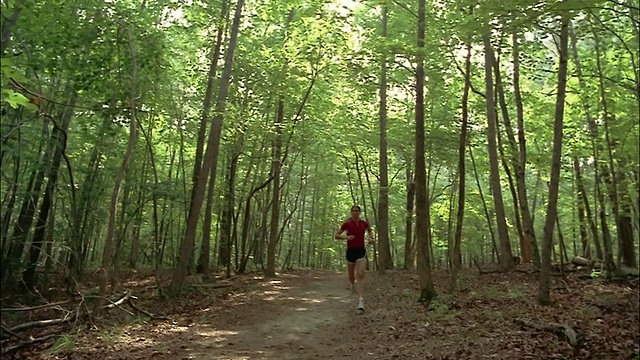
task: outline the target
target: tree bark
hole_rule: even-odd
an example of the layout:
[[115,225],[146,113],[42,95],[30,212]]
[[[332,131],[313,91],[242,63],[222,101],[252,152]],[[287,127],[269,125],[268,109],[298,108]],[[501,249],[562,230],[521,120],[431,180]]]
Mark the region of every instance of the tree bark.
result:
[[588,236],[587,225],[587,220],[592,226],[596,227],[591,218],[591,211],[588,210],[589,215],[588,220],[585,216],[585,206],[588,207],[588,199],[585,191],[578,157],[574,155],[573,160],[574,172],[575,176],[577,197],[576,202],[577,202],[578,210],[579,229],[582,247],[582,256],[587,259],[591,259],[591,254]]
[[[501,161],[506,174],[513,203],[514,215],[514,222],[516,226],[522,258],[526,258],[530,261],[531,257],[529,244],[524,235],[522,218],[520,212],[519,200],[511,171],[505,153],[502,138],[502,134],[499,123],[497,123],[497,134],[498,148]],[[504,91],[499,64],[499,59],[493,63],[496,81],[496,92],[500,106],[505,131],[507,134],[507,139],[511,156],[512,164],[517,166],[518,160],[518,149],[516,145],[509,113]]]
[[68,107],[65,110],[60,128],[55,124],[53,141],[55,145],[53,158],[48,177],[48,181],[37,221],[34,235],[27,257],[27,267],[23,274],[23,280],[26,287],[31,289],[34,285],[34,276],[45,238],[45,234],[50,211],[52,206],[55,187],[63,154],[66,148],[67,140],[67,131],[74,112],[73,110],[76,104],[77,94],[73,93]]
[[215,43],[209,69],[207,80],[207,86],[205,92],[203,103],[203,109],[198,134],[192,179],[191,202],[196,194],[198,176],[202,163],[202,157],[204,149],[204,145],[206,134],[206,126],[210,116],[211,102],[213,95],[213,88],[221,49],[224,30],[228,14],[227,10],[228,4],[228,0],[222,0],[221,13],[217,31]]
[[525,240],[528,243],[527,252],[522,251],[523,257],[522,261],[525,263],[533,261],[534,267],[539,268],[540,264],[540,257],[531,214],[528,202],[527,190],[525,178],[525,167],[527,160],[526,142],[524,124],[524,113],[522,99],[520,89],[520,64],[519,59],[520,55],[517,31],[513,32],[513,66],[514,70],[513,79],[514,95],[516,106],[516,113],[518,133],[518,142],[519,148],[517,161],[514,155],[514,163],[516,182],[523,229]]
[[421,52],[425,45],[425,0],[418,0],[418,36],[417,43],[418,49],[416,73],[416,93],[415,118],[416,142],[415,146],[416,214],[416,229],[417,263],[420,293],[418,301],[427,303],[437,296],[434,286],[431,271],[431,264],[429,244],[429,229],[427,221],[429,202],[426,174],[425,153],[425,125],[424,102],[424,81],[425,77],[424,66],[424,56]]
[[609,172],[604,172],[605,177],[608,181],[610,194],[609,195],[613,214],[614,214],[617,233],[619,255],[618,256],[618,266],[621,258],[626,266],[636,267],[637,263],[634,246],[633,231],[630,227],[631,219],[627,217],[623,219],[620,209],[620,194],[618,188],[619,182],[622,183],[625,175],[617,169],[614,162],[613,147],[615,146],[610,129],[610,122],[614,115],[610,114],[605,91],[604,76],[602,66],[600,43],[598,33],[594,30],[594,35],[596,55],[596,66],[598,74],[600,95],[603,114],[604,133],[607,146],[608,164]]
[[[381,275],[387,270],[393,269],[393,260],[391,256],[389,237],[389,195],[388,172],[387,145],[387,58],[387,52],[383,47],[381,58],[381,69],[379,91],[380,102],[379,115],[380,137],[379,161],[380,181],[378,204],[378,215],[377,224],[379,256],[378,261],[378,271]],[[387,34],[388,12],[388,6],[385,2],[382,6],[382,38],[386,40]]]
[[413,233],[413,219],[415,196],[415,182],[413,173],[411,169],[410,160],[407,160],[406,173],[407,189],[407,193],[405,209],[406,210],[405,219],[405,238],[404,261],[404,270],[410,270],[414,268],[415,260]]
[[[225,59],[224,67],[220,82],[220,87],[218,92],[214,117],[211,124],[207,146],[204,157],[202,166],[198,174],[198,180],[195,185],[197,189],[193,200],[190,206],[184,238],[180,250],[180,260],[177,267],[174,271],[169,289],[169,295],[178,295],[182,290],[184,281],[186,277],[190,258],[194,248],[198,221],[206,187],[206,179],[209,175],[212,168],[216,171],[221,137],[222,126],[226,104],[226,100],[230,83],[234,54],[237,42],[239,28],[244,0],[238,0]],[[214,186],[216,181],[211,181],[210,186]]]
[[136,106],[135,102],[136,98],[137,68],[137,56],[132,33],[130,29],[127,29],[128,43],[132,58],[132,76],[129,101],[130,113],[129,136],[125,153],[116,177],[114,181],[114,185],[111,196],[107,234],[104,245],[101,264],[98,296],[100,297],[97,301],[94,310],[95,315],[99,315],[102,310],[108,284],[114,248],[114,236],[115,232],[118,201],[121,185],[125,177],[131,155],[133,152],[137,137],[136,118]]
[[265,276],[271,278],[276,276],[275,270],[276,266],[276,253],[279,237],[280,186],[280,176],[282,164],[282,132],[284,117],[284,102],[281,98],[278,103],[277,116],[274,126],[275,130],[275,137],[273,145],[271,168],[271,176],[273,176],[273,189],[271,209],[271,219],[269,237],[267,245],[267,262],[265,270]]
[[490,40],[490,29],[486,28],[483,34],[483,40],[485,51],[485,73],[486,113],[488,121],[488,130],[487,128],[489,158],[490,166],[491,186],[495,209],[497,226],[500,243],[500,248],[499,257],[501,266],[504,271],[514,270],[515,266],[515,262],[512,256],[505,213],[500,180],[500,174],[498,160],[498,152],[496,140],[497,131],[496,120],[496,115],[494,103],[492,72],[492,65],[494,61],[494,56],[492,46]]
[[557,90],[554,127],[553,148],[549,186],[549,198],[547,205],[541,261],[538,294],[538,300],[542,305],[546,305],[550,303],[550,290],[551,254],[553,243],[553,230],[557,215],[557,204],[559,188],[561,164],[564,111],[566,87],[568,44],[568,27],[570,19],[569,14],[565,13],[562,16],[562,22],[560,35],[559,54],[559,64]]
[[458,175],[459,179],[458,190],[458,205],[453,249],[452,272],[450,287],[451,293],[456,289],[457,277],[461,267],[461,249],[462,231],[464,216],[464,212],[466,188],[466,177],[465,154],[467,143],[468,113],[468,103],[470,86],[471,68],[471,43],[467,41],[467,52],[465,60],[465,84],[463,89],[462,104],[462,117],[458,150]]

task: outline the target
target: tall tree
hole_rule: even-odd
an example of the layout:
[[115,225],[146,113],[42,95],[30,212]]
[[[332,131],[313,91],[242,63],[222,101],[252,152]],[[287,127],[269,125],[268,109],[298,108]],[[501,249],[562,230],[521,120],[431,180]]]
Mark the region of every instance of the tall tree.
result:
[[562,20],[559,45],[559,63],[555,114],[553,144],[553,150],[551,162],[551,169],[549,187],[549,199],[547,203],[547,209],[545,222],[539,281],[538,296],[538,300],[541,304],[545,305],[550,303],[550,283],[551,261],[551,254],[553,243],[553,234],[554,226],[557,220],[557,206],[561,165],[564,113],[566,86],[568,47],[568,32],[570,17],[568,13],[562,13]]
[[485,83],[486,105],[486,112],[488,123],[487,133],[490,170],[490,178],[492,194],[494,201],[496,220],[500,245],[499,259],[503,270],[511,270],[515,268],[515,263],[512,256],[505,211],[500,180],[500,174],[498,160],[498,151],[496,139],[497,131],[496,113],[494,103],[494,98],[492,70],[493,64],[495,60],[493,50],[490,39],[490,33],[491,29],[488,26],[483,33],[483,41],[485,52]]
[[99,297],[94,309],[94,313],[99,314],[101,310],[106,294],[113,258],[116,224],[116,219],[118,208],[118,202],[121,186],[126,174],[130,158],[133,152],[137,137],[136,119],[137,79],[137,54],[131,29],[127,28],[126,30],[128,38],[129,49],[131,53],[131,59],[132,73],[129,102],[130,119],[129,120],[129,135],[127,143],[127,147],[114,182],[109,210],[109,216],[107,230],[107,235],[105,240],[100,271],[99,289],[98,292]]
[[425,0],[418,0],[418,26],[416,80],[415,129],[416,133],[415,156],[416,208],[416,235],[417,257],[417,268],[419,276],[420,302],[428,302],[437,296],[434,286],[431,271],[431,265],[429,243],[429,229],[427,221],[429,202],[426,174],[425,151],[425,122],[424,99],[424,81],[425,77],[424,66],[425,27]]
[[[220,81],[220,85],[216,102],[215,115],[211,123],[207,147],[204,155],[202,167],[199,169],[195,194],[190,204],[185,233],[180,249],[179,263],[174,271],[169,289],[169,295],[177,295],[181,292],[187,273],[189,262],[193,253],[199,217],[204,197],[207,182],[211,169],[217,169],[218,156],[220,144],[223,119],[232,71],[234,54],[237,42],[244,0],[238,0],[236,6],[230,37],[225,59],[223,72]],[[215,186],[215,176],[211,176],[210,186]]]
[[277,113],[274,124],[275,132],[275,137],[273,141],[271,168],[271,177],[273,177],[273,191],[271,203],[271,217],[269,234],[269,238],[267,244],[267,264],[264,272],[266,277],[275,277],[276,259],[276,251],[279,239],[280,188],[280,180],[282,164],[282,132],[284,117],[284,102],[281,98],[278,102]]
[[527,163],[527,155],[526,140],[524,124],[524,110],[520,88],[520,56],[518,32],[514,30],[512,38],[513,48],[513,87],[516,106],[516,114],[518,134],[518,157],[514,156],[514,162],[516,181],[520,210],[525,241],[528,245],[522,251],[522,261],[526,263],[533,260],[534,266],[540,267],[540,256],[528,200],[527,189],[525,179],[525,167]]
[[[386,270],[393,269],[393,260],[391,256],[389,233],[389,193],[388,170],[387,137],[387,54],[386,45],[383,48],[381,56],[379,92],[379,124],[380,136],[379,159],[380,183],[379,190],[378,211],[377,224],[378,230],[379,258],[378,271],[382,274]],[[382,3],[382,40],[386,41],[387,34],[388,12],[388,4]]]
[[462,99],[462,109],[460,129],[460,136],[458,150],[458,175],[459,179],[458,190],[458,206],[456,220],[456,224],[452,256],[452,272],[450,286],[450,290],[454,291],[456,287],[457,278],[461,265],[461,251],[462,231],[464,215],[466,184],[465,151],[467,144],[468,110],[468,103],[471,79],[471,42],[466,43],[467,53],[465,59],[465,81]]

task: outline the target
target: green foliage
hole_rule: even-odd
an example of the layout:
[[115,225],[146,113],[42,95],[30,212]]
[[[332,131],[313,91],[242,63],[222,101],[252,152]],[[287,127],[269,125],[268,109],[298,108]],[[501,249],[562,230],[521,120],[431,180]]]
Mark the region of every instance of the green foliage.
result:
[[[125,149],[133,98],[140,132],[119,205],[117,257],[121,266],[133,246],[133,228],[139,229],[142,262],[150,266],[158,252],[163,251],[163,266],[173,266],[188,212],[195,155],[208,71],[219,25],[224,28],[222,50],[213,87],[214,104],[235,2],[221,15],[221,0],[198,2],[116,2],[47,0],[27,3],[11,32],[11,40],[2,58],[2,190],[17,182],[17,205],[29,194],[29,176],[43,164],[52,126],[45,121],[30,121],[37,115],[30,99],[9,85],[10,77],[47,98],[41,111],[57,120],[65,110],[73,111],[66,148],[75,184],[63,170],[55,195],[55,255],[81,243],[89,264],[99,260],[109,212],[109,192]],[[373,225],[378,192],[379,98],[380,60],[387,56],[389,177],[393,177],[389,191],[390,226],[396,263],[403,261],[407,177],[405,167],[413,168],[415,100],[416,5],[408,1],[385,2],[389,9],[388,36],[382,39],[380,1],[276,1],[247,1],[234,60],[215,186],[213,232],[215,242],[230,157],[239,153],[234,210],[235,231],[241,232],[245,201],[250,189],[268,179],[277,103],[284,101],[283,140],[288,156],[285,162],[281,220],[296,212],[283,227],[284,250],[302,241],[304,253],[311,252],[312,264],[322,253],[341,264],[342,245],[331,238],[336,228],[346,217],[353,198],[364,206]],[[621,198],[637,200],[635,170],[638,164],[638,42],[625,6],[595,2],[588,9],[580,2],[499,1],[432,1],[427,8],[425,59],[426,76],[425,109],[434,256],[443,260],[453,235],[450,231],[457,200],[457,179],[464,175],[467,183],[463,240],[464,252],[478,258],[491,256],[490,232],[468,152],[465,174],[456,174],[465,47],[468,41],[472,48],[469,145],[473,151],[479,183],[491,217],[493,200],[489,191],[484,88],[484,60],[480,34],[490,26],[493,45],[498,56],[507,106],[514,127],[516,114],[513,86],[512,34],[516,31],[520,50],[520,79],[527,150],[526,181],[537,234],[541,234],[545,209],[557,79],[557,16],[570,11],[583,76],[578,78],[576,61],[570,56],[559,215],[566,242],[577,241],[572,156],[579,157],[590,199],[595,191],[593,148],[607,146],[602,126],[603,110],[594,41],[598,36],[604,94],[608,110],[615,165],[629,178],[620,182]],[[269,187],[254,194],[248,240],[263,242],[261,216],[268,216]],[[510,235],[515,246],[518,240],[514,206],[504,172],[502,178]],[[14,225],[20,206],[4,201],[1,210]],[[502,141],[507,163],[513,155],[499,112]],[[294,195],[303,188],[306,203],[301,224]],[[586,122],[587,114],[597,122],[601,132],[594,137]],[[72,94],[78,95],[76,108],[65,107]],[[136,74],[136,94],[130,94],[134,70]],[[358,151],[360,178],[356,172],[354,150]],[[11,242],[11,231],[2,246],[4,253]],[[130,45],[136,49],[135,70]],[[597,165],[608,162],[601,153]],[[254,265],[261,266],[257,252]]]

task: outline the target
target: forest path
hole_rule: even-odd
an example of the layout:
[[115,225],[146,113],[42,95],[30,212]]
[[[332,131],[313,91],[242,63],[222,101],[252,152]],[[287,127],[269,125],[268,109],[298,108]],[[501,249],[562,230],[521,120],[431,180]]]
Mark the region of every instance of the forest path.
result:
[[197,359],[319,359],[350,358],[362,356],[370,358],[374,353],[367,353],[357,339],[368,332],[361,326],[369,317],[358,313],[355,308],[357,296],[346,288],[347,283],[346,274],[333,271],[308,271],[300,274],[281,274],[276,279],[264,281],[256,285],[252,291],[239,295],[232,307],[225,309],[223,314],[218,314],[205,324],[200,321],[190,329],[191,340],[186,348],[179,352],[182,358]]

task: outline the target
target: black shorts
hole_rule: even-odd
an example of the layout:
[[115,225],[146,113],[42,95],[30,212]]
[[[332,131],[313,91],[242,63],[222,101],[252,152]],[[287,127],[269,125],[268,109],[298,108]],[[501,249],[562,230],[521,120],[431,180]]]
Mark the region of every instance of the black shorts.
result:
[[355,263],[358,259],[365,258],[366,258],[366,249],[364,248],[348,248],[346,252],[346,258],[349,263]]

